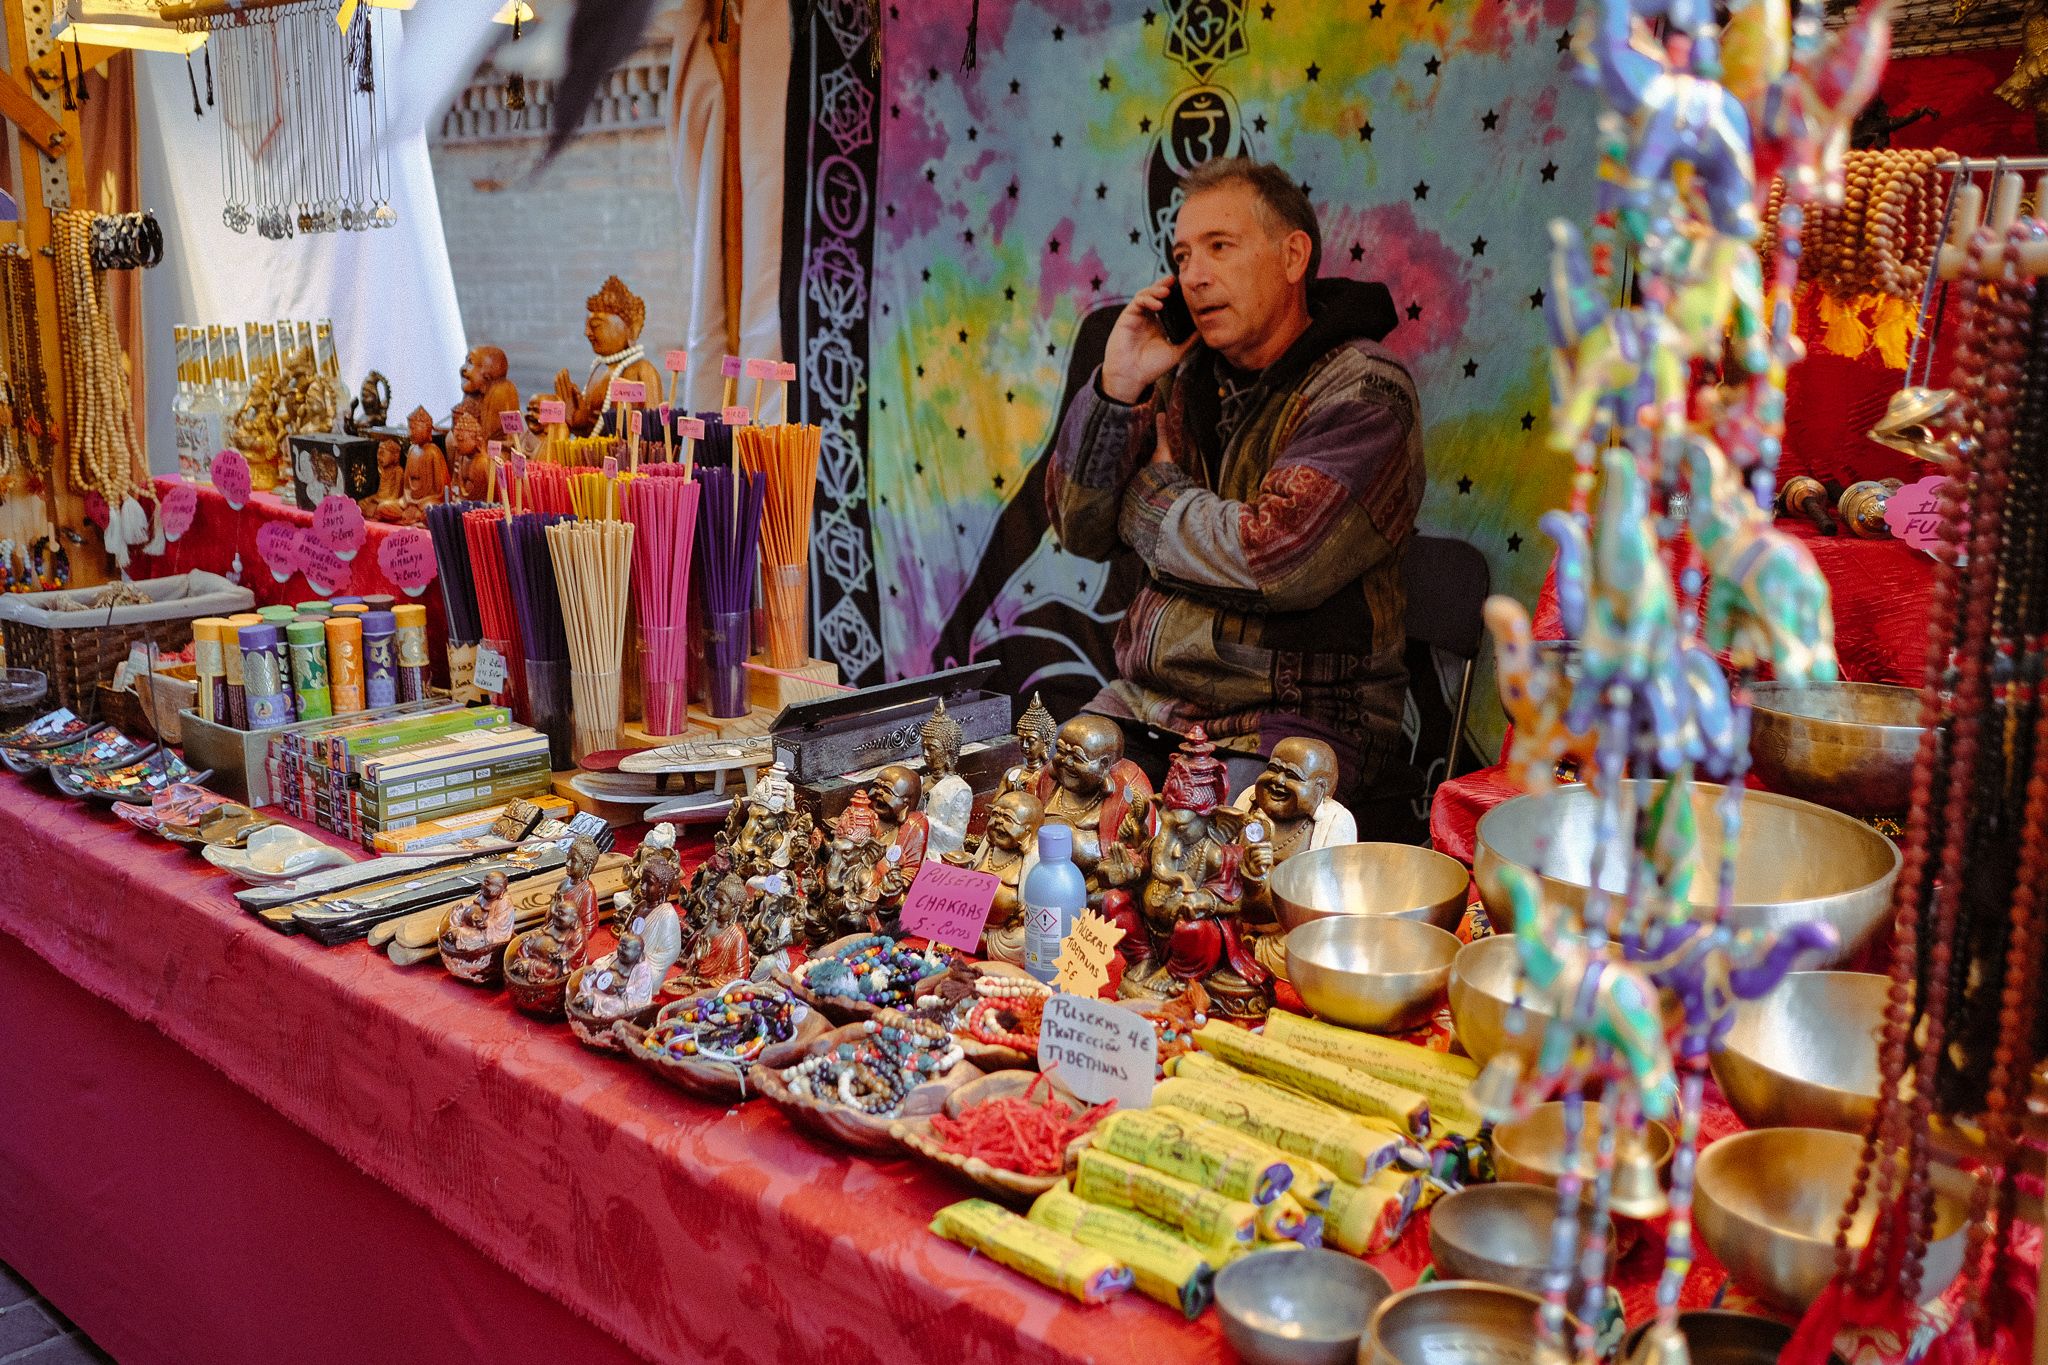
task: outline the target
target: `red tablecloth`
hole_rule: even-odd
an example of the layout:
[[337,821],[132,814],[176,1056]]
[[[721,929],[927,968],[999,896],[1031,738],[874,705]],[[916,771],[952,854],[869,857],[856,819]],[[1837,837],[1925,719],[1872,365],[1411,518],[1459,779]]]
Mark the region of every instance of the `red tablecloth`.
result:
[[[1836,647],[1843,679],[1919,688],[1923,679],[1928,610],[1935,564],[1930,557],[1895,540],[1868,540],[1847,536],[1825,537],[1803,520],[1781,519],[1777,525],[1804,541],[1830,585],[1834,610]],[[1440,784],[1432,802],[1431,823],[1432,846],[1471,865],[1478,820],[1495,805],[1520,793],[1495,765]],[[1553,578],[1545,578],[1532,623],[1537,638],[1558,638],[1563,634],[1557,615]]]

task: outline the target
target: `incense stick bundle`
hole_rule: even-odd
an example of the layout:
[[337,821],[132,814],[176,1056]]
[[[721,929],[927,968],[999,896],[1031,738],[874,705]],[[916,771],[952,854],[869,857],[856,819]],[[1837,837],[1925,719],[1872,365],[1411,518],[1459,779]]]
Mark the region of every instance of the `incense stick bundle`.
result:
[[590,754],[617,747],[622,708],[620,669],[625,637],[635,527],[624,521],[575,521],[550,524],[545,531],[557,578],[569,651],[574,717],[574,755],[578,762]]
[[747,714],[749,708],[747,676],[749,609],[758,566],[759,535],[766,480],[758,473],[742,473],[736,481],[730,468],[699,468],[698,477],[702,487],[697,524],[697,552],[707,633],[706,658],[712,716],[729,719]]
[[528,723],[549,736],[551,764],[557,771],[573,766],[568,642],[562,616],[561,598],[544,528],[568,519],[566,515],[522,514],[503,519],[498,525],[510,591],[522,638]]
[[808,658],[808,575],[811,523],[822,429],[814,425],[740,428],[733,433],[734,446],[746,471],[764,474],[766,489],[761,530],[761,574],[766,606],[765,652],[769,666],[778,670],[800,667]]
[[462,515],[478,505],[471,503],[431,504],[427,509],[428,528],[434,548],[451,645],[474,645],[481,637],[476,590],[463,531]]
[[704,436],[696,442],[695,464],[730,468],[732,464],[733,440],[733,428],[727,425],[716,411],[697,414],[704,424]]
[[570,481],[574,477],[569,469],[563,466],[529,460],[527,467],[526,490],[529,510],[546,515],[573,515],[574,509]]
[[620,490],[624,481],[623,476],[608,478],[601,472],[580,472],[570,476],[567,482],[573,507],[578,520],[601,521],[618,520],[621,509]]
[[524,655],[497,525],[506,515],[502,508],[487,507],[463,513],[463,530],[477,589],[482,645],[495,651],[505,659],[506,685],[502,694],[517,716],[527,718],[524,685]]
[[[691,559],[701,491],[700,485],[671,476],[634,479],[626,493],[626,514],[634,529],[634,567],[642,650],[644,726],[651,736],[681,735],[687,728],[688,617]],[[655,466],[655,470],[679,470],[679,466]]]

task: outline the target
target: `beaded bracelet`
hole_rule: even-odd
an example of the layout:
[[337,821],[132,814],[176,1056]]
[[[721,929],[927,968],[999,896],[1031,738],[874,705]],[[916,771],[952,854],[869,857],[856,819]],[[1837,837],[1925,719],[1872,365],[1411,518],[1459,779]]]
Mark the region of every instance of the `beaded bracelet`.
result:
[[869,935],[850,941],[843,950],[830,957],[814,959],[796,968],[795,977],[816,994],[863,1001],[875,1005],[894,1006],[910,1002],[917,982],[949,968],[951,957],[939,948],[913,949],[885,935]]
[[693,1057],[748,1066],[769,1046],[792,1039],[805,1007],[777,985],[740,981],[731,982],[713,994],[681,1001],[665,1008],[641,1046],[677,1060]]

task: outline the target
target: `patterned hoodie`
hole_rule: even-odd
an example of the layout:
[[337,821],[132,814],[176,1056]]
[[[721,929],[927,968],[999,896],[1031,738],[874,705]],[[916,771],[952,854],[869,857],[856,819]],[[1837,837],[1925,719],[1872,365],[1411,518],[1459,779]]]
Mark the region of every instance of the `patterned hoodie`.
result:
[[[1199,343],[1144,403],[1124,405],[1102,394],[1099,371],[1068,410],[1045,485],[1051,525],[1068,553],[1101,560],[1125,545],[1143,560],[1148,574],[1116,632],[1117,679],[1090,708],[1180,732],[1199,722],[1221,746],[1267,753],[1279,739],[1297,735],[1324,740],[1338,752],[1347,794],[1373,781],[1397,750],[1404,702],[1405,597],[1399,563],[1426,485],[1419,407],[1411,377],[1378,343],[1397,322],[1390,295],[1382,285],[1327,278],[1310,286],[1310,326],[1279,360],[1256,375],[1238,373]],[[1173,463],[1149,463],[1157,442],[1154,414],[1162,412]]]

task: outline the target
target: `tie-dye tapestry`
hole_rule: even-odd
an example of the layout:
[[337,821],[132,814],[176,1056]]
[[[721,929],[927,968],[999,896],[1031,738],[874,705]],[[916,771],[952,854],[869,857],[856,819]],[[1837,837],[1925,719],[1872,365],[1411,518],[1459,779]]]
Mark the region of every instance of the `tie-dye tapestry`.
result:
[[[817,607],[821,648],[863,681],[1000,656],[1007,686],[1085,700],[1108,668],[1108,643],[1136,569],[1065,557],[1046,534],[1041,471],[1068,399],[1093,370],[1118,309],[1164,271],[1180,173],[1212,156],[1241,153],[1281,163],[1305,185],[1323,224],[1324,272],[1387,283],[1403,318],[1387,343],[1412,369],[1423,397],[1430,478],[1422,528],[1472,541],[1490,558],[1496,589],[1533,599],[1550,557],[1535,519],[1564,498],[1569,470],[1540,447],[1548,381],[1543,319],[1548,218],[1583,217],[1591,201],[1592,101],[1573,79],[1570,0],[979,0],[972,68],[962,69],[973,0],[884,0],[880,73],[874,72],[868,0],[817,0],[799,31],[792,83],[790,214],[784,273],[789,352],[804,367],[803,416],[827,427]],[[1497,712],[1482,700],[1475,728],[1498,735]]]

